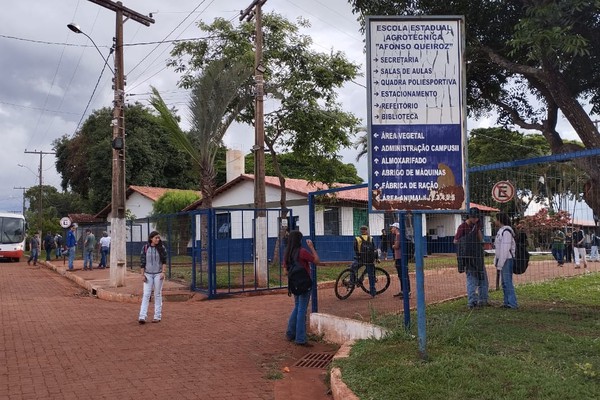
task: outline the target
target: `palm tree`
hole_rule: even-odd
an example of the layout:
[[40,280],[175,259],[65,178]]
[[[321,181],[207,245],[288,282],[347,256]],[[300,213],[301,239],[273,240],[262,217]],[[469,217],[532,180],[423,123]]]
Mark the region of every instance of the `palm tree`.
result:
[[357,129],[357,133],[362,132],[364,132],[364,135],[360,136],[357,140],[353,145],[354,148],[359,151],[356,157],[356,161],[360,161],[360,159],[368,154],[368,136],[367,127],[363,126]]
[[156,88],[152,88],[153,95],[149,101],[158,112],[162,125],[170,132],[172,140],[178,147],[187,152],[198,165],[200,172],[200,190],[202,195],[201,208],[211,208],[216,184],[216,171],[214,165],[215,158],[224,135],[231,124],[239,114],[252,100],[249,82],[252,73],[252,69],[241,63],[232,63],[222,59],[209,63],[193,86],[189,105],[191,129],[188,133],[182,131],[177,118],[164,102]]

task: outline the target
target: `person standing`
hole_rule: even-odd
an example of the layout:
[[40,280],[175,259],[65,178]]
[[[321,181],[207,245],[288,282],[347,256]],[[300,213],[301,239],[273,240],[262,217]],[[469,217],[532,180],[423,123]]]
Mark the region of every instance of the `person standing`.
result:
[[29,266],[32,260],[33,261],[33,265],[36,266],[38,261],[40,245],[40,238],[38,233],[37,233],[31,238],[30,243],[30,256],[27,262]]
[[368,233],[369,228],[365,225],[360,227],[360,235],[356,237],[354,241],[354,252],[357,263],[353,264],[356,268],[353,279],[355,279],[358,268],[360,265],[364,265],[367,271],[369,283],[369,292],[372,297],[374,297],[376,292],[375,283],[375,261],[379,262],[377,253],[373,238]]
[[73,223],[67,234],[66,243],[68,250],[68,270],[73,272],[74,268],[74,264],[77,242],[77,240],[75,235],[78,225],[75,223]]
[[107,268],[107,261],[110,250],[111,237],[110,237],[106,231],[103,232],[103,236],[99,241],[100,248],[101,254],[101,259],[98,268],[103,269]]
[[600,245],[600,237],[595,233],[597,232],[593,232],[591,236],[591,246],[590,261],[596,262],[600,261],[599,249]]
[[57,233],[54,238],[56,248],[55,252],[56,258],[57,259],[62,256],[63,237],[59,234],[61,233]]
[[[289,233],[287,245],[284,251],[284,268],[287,274],[289,266],[296,264],[303,267],[310,276],[310,268],[309,263],[318,264],[320,259],[311,240],[307,239],[306,243],[308,250],[302,248],[302,241],[303,235],[299,230],[294,230]],[[310,347],[312,346],[308,341],[306,335],[306,315],[311,292],[310,288],[307,292],[300,294],[294,294],[294,307],[289,317],[286,332],[286,337],[288,341],[294,341],[297,345]]]
[[44,238],[44,248],[46,252],[46,260],[47,262],[51,261],[51,255],[55,245],[54,238],[51,232],[48,232]]
[[575,262],[575,268],[577,269],[581,268],[581,261],[583,261],[584,268],[588,267],[586,259],[585,236],[581,226],[577,225],[576,229],[573,233],[574,254]]
[[84,241],[84,259],[83,270],[87,269],[91,271],[93,267],[93,253],[95,249],[96,245],[96,240],[95,236],[89,228],[86,231],[86,237]]
[[[398,277],[400,284],[400,291],[393,296],[395,297],[400,297],[404,298],[405,293],[409,298],[411,294],[410,281],[408,274],[407,267],[403,266],[402,260],[401,241],[400,236],[399,223],[396,222],[390,225],[391,230],[393,235],[393,243],[392,248],[394,252],[395,267],[397,271]],[[403,276],[403,272],[407,275],[406,283],[406,289],[405,286]]]
[[503,308],[507,308],[514,309],[518,308],[516,294],[513,282],[513,273],[514,257],[516,250],[515,234],[513,230],[510,226],[510,220],[507,214],[500,212],[496,216],[495,224],[498,229],[494,243],[495,247],[495,252],[494,263],[497,270],[501,272],[502,279],[503,299]]
[[152,291],[154,291],[154,314],[152,322],[157,323],[161,321],[162,317],[162,289],[166,272],[167,254],[166,249],[163,244],[160,235],[158,231],[152,231],[149,235],[148,242],[143,248],[140,256],[141,272],[143,279],[143,296],[138,319],[138,324],[144,324],[146,321],[148,308]]
[[564,261],[567,263],[571,263],[573,259],[573,252],[574,254],[573,247],[573,243],[572,234],[569,232],[567,232],[565,240],[565,244]]
[[385,228],[382,231],[380,239],[381,239],[380,244],[380,249],[384,260],[387,261],[389,245],[389,237],[387,232]]
[[482,226],[480,222],[479,210],[476,208],[471,208],[467,218],[458,228],[454,238],[454,243],[457,244],[457,259],[459,272],[466,272],[466,286],[467,292],[468,308],[471,309],[488,305],[488,280],[487,273],[484,262],[483,239]]
[[565,236],[564,232],[560,229],[555,231],[552,237],[552,254],[557,262],[559,267],[563,267],[564,262]]

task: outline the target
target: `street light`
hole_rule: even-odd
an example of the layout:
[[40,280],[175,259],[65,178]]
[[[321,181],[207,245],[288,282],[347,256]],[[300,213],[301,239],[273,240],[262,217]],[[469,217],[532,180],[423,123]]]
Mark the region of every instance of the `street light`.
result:
[[[66,25],[71,31],[78,34],[82,34],[88,38],[92,43],[104,61],[106,66],[110,69],[114,77],[115,73],[114,71],[111,67],[108,62],[108,60],[102,53],[99,48],[91,37],[81,30],[79,26],[74,23],[70,23]],[[111,55],[114,50],[111,46],[110,51]]]

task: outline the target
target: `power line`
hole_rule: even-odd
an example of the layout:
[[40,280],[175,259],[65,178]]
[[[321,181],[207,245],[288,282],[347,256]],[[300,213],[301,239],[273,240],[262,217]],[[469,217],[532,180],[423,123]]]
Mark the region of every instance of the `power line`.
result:
[[105,62],[101,71],[97,81],[95,85],[91,95],[89,99],[81,117],[76,127],[74,134],[78,131],[85,116],[98,87],[104,72],[107,66]]
[[[165,40],[187,20],[200,6],[206,2],[206,0],[202,0],[202,2],[195,7],[173,30],[167,34],[163,40],[156,45],[154,49],[153,49],[132,68],[130,69],[129,73],[131,73],[145,60],[160,46],[160,44],[164,43],[164,40]],[[210,6],[214,0],[212,0],[210,4],[208,5]]]

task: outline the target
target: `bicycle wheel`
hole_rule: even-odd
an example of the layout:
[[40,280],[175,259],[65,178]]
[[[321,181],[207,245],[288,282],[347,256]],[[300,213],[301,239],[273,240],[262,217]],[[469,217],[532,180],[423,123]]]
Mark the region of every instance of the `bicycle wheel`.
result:
[[[389,273],[382,268],[378,267],[374,267],[375,273],[375,283],[376,295],[381,294],[387,290],[391,282]],[[367,271],[365,267],[359,278],[359,282],[362,282],[361,287],[365,293],[370,294],[369,281]]]
[[336,280],[334,289],[336,297],[341,300],[347,299],[352,293],[355,287],[351,280],[352,270],[349,268],[342,271],[339,275]]

